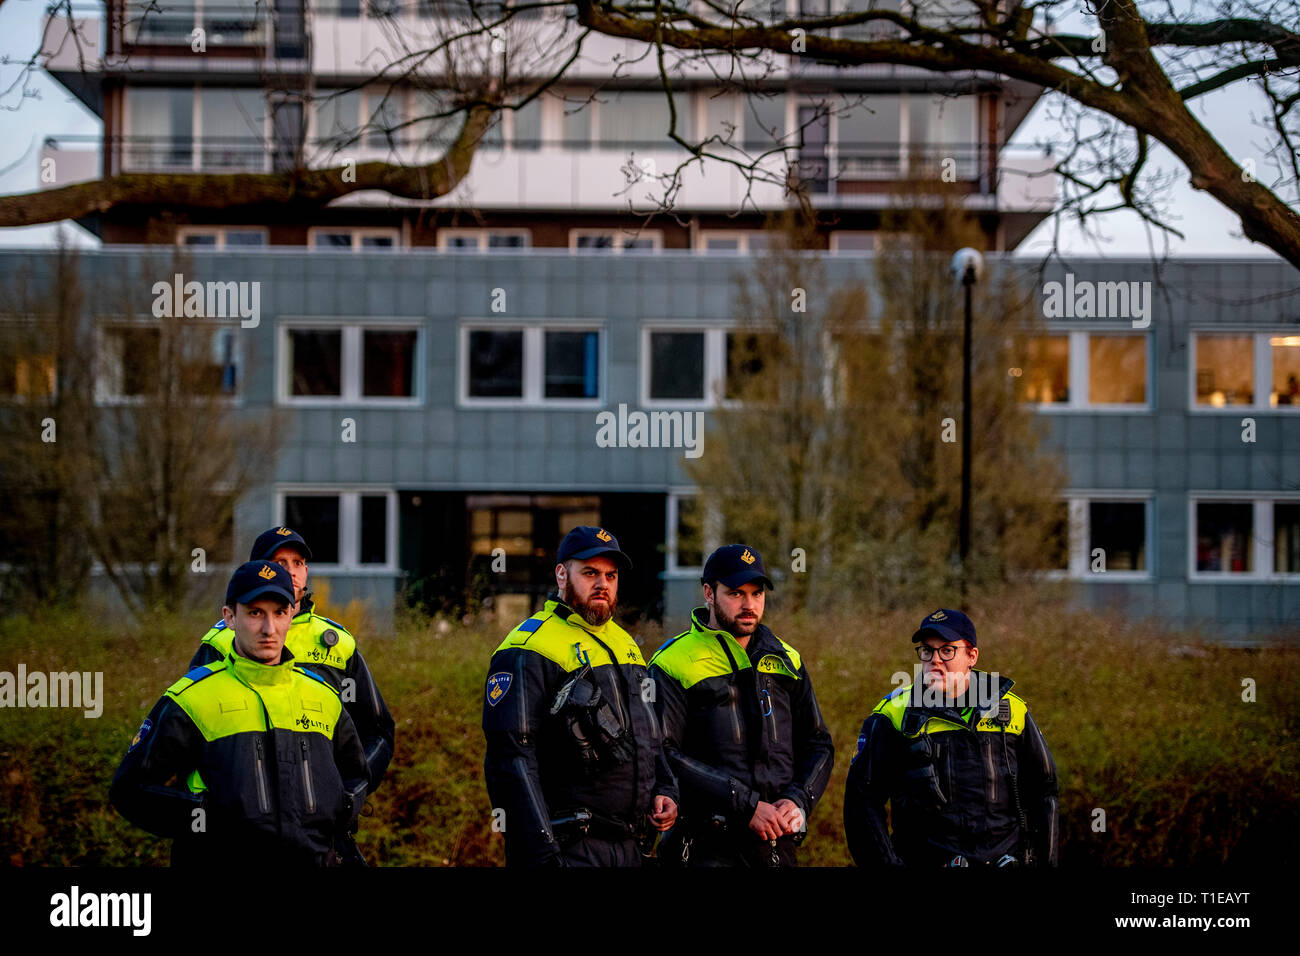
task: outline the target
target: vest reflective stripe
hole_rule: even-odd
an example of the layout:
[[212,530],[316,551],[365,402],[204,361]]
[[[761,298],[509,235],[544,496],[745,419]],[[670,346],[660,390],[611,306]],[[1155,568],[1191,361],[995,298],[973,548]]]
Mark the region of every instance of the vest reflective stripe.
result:
[[[1014,693],[1008,692],[1003,696],[1011,705],[1011,720],[1005,727],[993,717],[982,717],[975,725],[975,731],[1006,733],[1016,735],[1023,732],[1028,711],[1026,703]],[[908,685],[892,693],[878,703],[872,712],[884,714],[898,732],[902,733],[903,716],[907,708],[911,693],[912,685]],[[916,734],[904,734],[911,739],[926,734],[969,729],[966,725],[958,724],[939,717],[930,717]]]
[[[593,667],[609,665],[634,664],[646,664],[639,649],[629,634],[611,620],[600,628],[587,629],[573,621],[582,621],[575,613],[567,621],[550,610],[544,610],[526,620],[508,634],[496,651],[520,647],[539,654],[554,662],[567,672],[576,671],[584,665],[578,651],[588,658]],[[592,634],[611,650],[617,659],[612,659]]]
[[[738,670],[749,668],[751,664],[747,653],[730,633],[704,627],[693,612],[692,629],[676,636],[662,646],[651,659],[651,663],[670,676],[686,689],[710,677],[726,676],[732,673],[731,663],[718,638],[729,648]],[[802,660],[796,650],[778,637],[777,639],[788,656],[788,662],[775,653],[765,653],[756,666],[761,673],[774,673],[797,679]]]
[[[318,732],[331,739],[342,709],[340,698],[327,683],[309,677],[291,664],[274,668],[240,659],[233,670],[229,660],[206,666],[212,670],[211,675],[198,681],[183,678],[166,691],[186,713],[206,740],[211,741],[245,732],[266,732],[268,714],[271,727],[296,732]],[[285,667],[285,673],[272,675],[275,679],[250,685],[236,673],[245,670],[251,675],[262,676],[255,668],[268,672]]]
[[[286,638],[285,645],[299,664],[319,664],[345,670],[356,649],[355,638],[341,625],[313,612],[296,615],[291,622]],[[202,637],[202,642],[210,645],[223,657],[228,657],[232,651],[234,631],[222,622],[222,626],[214,626]],[[320,638],[328,630],[333,630],[338,636],[337,642],[330,648]]]

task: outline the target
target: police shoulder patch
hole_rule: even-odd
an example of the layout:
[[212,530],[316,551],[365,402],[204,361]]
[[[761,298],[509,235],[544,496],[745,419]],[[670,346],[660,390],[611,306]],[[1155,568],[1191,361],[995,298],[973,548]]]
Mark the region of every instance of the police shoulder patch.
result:
[[332,688],[332,685],[321,676],[313,671],[305,667],[297,666],[296,670],[300,673],[325,685]]
[[223,618],[214,624],[212,629],[217,630],[225,629],[227,626]]
[[148,718],[146,718],[133,738],[128,748],[128,753],[134,750],[137,745],[148,735],[152,728],[152,721]]
[[490,706],[494,706],[502,700],[508,691],[512,682],[513,676],[510,672],[498,672],[488,676],[486,688],[486,701]]

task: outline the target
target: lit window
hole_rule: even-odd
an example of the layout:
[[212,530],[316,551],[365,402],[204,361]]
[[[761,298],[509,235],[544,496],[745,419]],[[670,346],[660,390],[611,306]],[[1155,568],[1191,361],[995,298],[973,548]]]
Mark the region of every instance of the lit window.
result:
[[1069,337],[1065,335],[1032,336],[1026,343],[1026,355],[1023,367],[1010,369],[1012,376],[1017,378],[1021,401],[1041,404],[1064,403],[1069,402]]
[[1253,505],[1249,503],[1198,502],[1196,506],[1196,570],[1203,572],[1249,573],[1253,570]]
[[1089,339],[1089,403],[1094,404],[1144,404],[1146,400],[1146,338],[1142,336],[1092,334]]
[[1272,391],[1270,397],[1270,404],[1276,406],[1300,406],[1300,335],[1272,336],[1269,340],[1272,356]]
[[0,397],[28,399],[53,397],[55,393],[56,374],[54,356],[29,354],[21,355],[0,355]]
[[1210,335],[1198,334],[1195,338],[1196,378],[1196,403],[1218,407],[1232,405],[1251,405],[1254,401],[1254,341],[1252,336]]

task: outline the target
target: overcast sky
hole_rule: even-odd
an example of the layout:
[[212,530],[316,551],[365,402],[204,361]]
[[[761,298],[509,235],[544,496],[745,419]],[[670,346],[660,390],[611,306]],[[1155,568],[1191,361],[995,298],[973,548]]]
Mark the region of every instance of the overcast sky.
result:
[[[39,151],[44,138],[75,135],[94,136],[100,132],[100,122],[60,85],[42,73],[31,85],[36,96],[22,101],[13,89],[0,98],[0,195],[37,189]],[[1176,182],[1169,196],[1171,224],[1186,234],[1186,241],[1173,239],[1169,248],[1173,254],[1275,256],[1272,252],[1241,237],[1237,219],[1208,195],[1191,189],[1185,169],[1162,147],[1156,147],[1147,167],[1176,171]],[[1262,154],[1263,133],[1252,121],[1262,102],[1241,83],[1201,99],[1194,108],[1235,158]],[[47,0],[7,0],[0,8],[0,90],[7,89],[19,73],[17,63],[28,59],[38,43]],[[1129,213],[1112,213],[1101,221],[1102,242],[1087,237],[1072,223],[1062,223],[1060,243],[1064,252],[1087,255],[1147,255],[1152,238],[1137,216]],[[1013,141],[1028,144],[1043,138],[1062,143],[1066,137],[1048,115],[1046,104],[1040,101]],[[47,225],[20,229],[0,229],[0,246],[52,244],[58,226]],[[1021,254],[1043,255],[1050,244],[1054,221],[1048,219],[1017,249]],[[67,226],[88,244],[96,244],[94,238],[76,226]],[[1163,252],[1163,238],[1157,248]]]

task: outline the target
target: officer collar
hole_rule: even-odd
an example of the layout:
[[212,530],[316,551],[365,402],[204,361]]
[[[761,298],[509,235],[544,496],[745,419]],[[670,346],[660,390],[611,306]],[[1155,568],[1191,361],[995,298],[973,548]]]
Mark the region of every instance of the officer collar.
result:
[[565,603],[557,599],[548,599],[544,606],[544,610],[552,612],[554,616],[570,626],[577,627],[597,637],[603,636],[613,620],[613,616],[602,625],[593,625],[589,623],[574,609]]
[[293,621],[297,621],[301,618],[310,617],[314,609],[314,604],[313,599],[309,596],[305,596],[298,605],[298,609],[293,618]]
[[994,692],[991,687],[993,674],[972,668],[970,673],[971,679],[966,692],[954,701],[954,706],[932,705],[927,706],[924,685],[920,682],[913,684],[909,693],[905,717],[911,713],[913,721],[921,721],[933,717],[970,727],[974,726],[996,702],[1004,697],[1015,683],[1012,679],[1004,675],[998,675],[997,687]]
[[227,659],[229,668],[244,684],[251,686],[268,686],[287,683],[292,680],[294,657],[287,646],[282,649],[280,663],[273,665],[264,664],[244,656],[235,651],[233,643]]
[[[767,626],[760,623],[748,640],[746,645],[743,649],[752,662],[769,654],[775,654],[788,661],[793,670],[793,662],[790,662],[784,647]],[[707,606],[702,606],[693,609],[691,613],[692,630],[704,636],[722,637],[739,645],[739,641],[729,631],[712,628],[708,625],[709,611]]]

